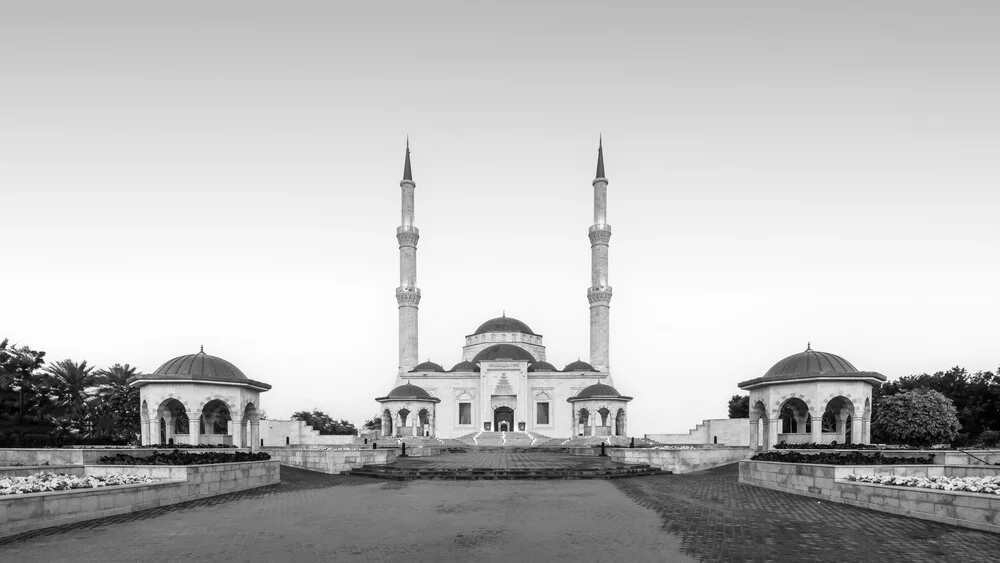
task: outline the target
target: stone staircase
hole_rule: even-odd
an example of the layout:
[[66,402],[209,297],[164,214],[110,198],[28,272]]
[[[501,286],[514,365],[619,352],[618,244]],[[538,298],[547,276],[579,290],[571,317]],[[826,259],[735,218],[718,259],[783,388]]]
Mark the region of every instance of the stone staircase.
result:
[[366,465],[349,471],[351,475],[398,481],[415,480],[527,480],[614,479],[671,474],[669,471],[663,471],[645,464],[619,464],[603,466],[557,467],[505,468],[471,467],[454,468],[434,467],[420,468],[391,464],[387,465]]

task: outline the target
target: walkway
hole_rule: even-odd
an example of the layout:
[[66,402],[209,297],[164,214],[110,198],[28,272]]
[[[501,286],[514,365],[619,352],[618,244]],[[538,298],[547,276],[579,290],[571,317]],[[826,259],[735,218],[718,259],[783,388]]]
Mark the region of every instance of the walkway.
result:
[[1000,549],[1000,536],[835,504],[737,484],[735,465],[700,473],[639,478],[616,481],[387,482],[347,476],[331,476],[282,467],[282,485],[87,523],[0,542],[0,561],[92,561],[181,560],[288,561],[317,560],[356,561],[535,561],[547,560],[602,561],[818,561],[961,561],[965,563],[995,561]]

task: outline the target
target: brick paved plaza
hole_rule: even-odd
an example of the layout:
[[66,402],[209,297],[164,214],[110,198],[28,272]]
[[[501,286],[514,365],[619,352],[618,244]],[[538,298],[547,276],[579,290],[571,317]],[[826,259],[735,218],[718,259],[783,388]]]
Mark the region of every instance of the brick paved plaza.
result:
[[349,476],[334,476],[283,467],[281,485],[44,531],[0,541],[0,561],[135,561],[139,560],[328,561],[525,561],[558,560],[597,561],[996,561],[1000,548],[1000,536],[835,504],[738,484],[734,465],[699,473],[603,481],[422,481],[392,482]]

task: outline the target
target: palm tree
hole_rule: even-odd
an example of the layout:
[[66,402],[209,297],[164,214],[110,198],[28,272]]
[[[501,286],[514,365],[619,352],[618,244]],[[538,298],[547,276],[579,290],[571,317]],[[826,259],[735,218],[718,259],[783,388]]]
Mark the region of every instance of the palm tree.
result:
[[92,412],[97,415],[99,431],[105,434],[111,434],[114,438],[134,441],[136,433],[140,432],[139,389],[128,386],[128,380],[136,375],[136,368],[126,364],[116,364],[106,369],[102,369],[95,372],[98,379],[98,387],[91,399],[93,406]]
[[44,401],[45,392],[44,377],[40,377],[38,370],[44,363],[45,352],[32,350],[26,346],[8,346],[8,340],[4,339],[0,344],[0,390],[17,389],[18,414],[14,425],[22,425],[27,414],[29,401],[35,403],[40,412],[36,412],[38,425],[42,423],[42,414],[40,409]]
[[48,365],[42,372],[48,377],[52,392],[55,397],[54,405],[65,418],[68,426],[80,429],[84,421],[88,421],[90,417],[90,411],[88,401],[92,390],[96,388],[100,380],[99,376],[93,373],[93,366],[87,366],[86,360],[78,364],[71,360],[67,359]]

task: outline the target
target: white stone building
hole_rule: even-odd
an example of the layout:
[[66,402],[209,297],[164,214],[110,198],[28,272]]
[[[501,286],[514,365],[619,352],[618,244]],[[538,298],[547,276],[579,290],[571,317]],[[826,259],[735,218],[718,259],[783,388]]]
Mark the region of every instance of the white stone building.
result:
[[599,143],[597,173],[594,182],[594,223],[589,229],[592,259],[591,284],[586,293],[590,304],[590,362],[574,361],[560,370],[547,361],[543,337],[518,320],[505,315],[487,321],[466,337],[460,361],[449,369],[430,361],[418,364],[418,309],[422,294],[416,283],[416,250],[420,232],[414,225],[414,194],[416,185],[412,178],[409,147],[406,152],[402,182],[402,219],[397,231],[400,253],[400,285],[395,292],[399,309],[399,365],[393,391],[378,399],[383,435],[419,435],[452,438],[484,431],[526,431],[554,437],[581,435],[627,435],[627,404],[631,399],[614,390],[609,363],[609,306],[613,291],[608,284],[608,251],[611,229],[606,221],[607,181],[604,170],[603,149]]
[[260,445],[259,418],[260,393],[270,389],[271,385],[250,379],[237,367],[224,359],[206,354],[203,347],[199,353],[181,356],[168,361],[151,374],[141,374],[130,379],[129,384],[140,390],[141,441],[142,445],[169,444],[221,444],[255,448]]
[[789,444],[817,443],[828,444],[835,441],[839,444],[870,444],[871,401],[872,389],[886,380],[885,376],[876,372],[860,371],[842,357],[832,354],[814,351],[808,345],[805,351],[785,358],[774,365],[764,376],[739,383],[739,388],[750,391],[750,448],[754,450],[767,450],[782,442]]

